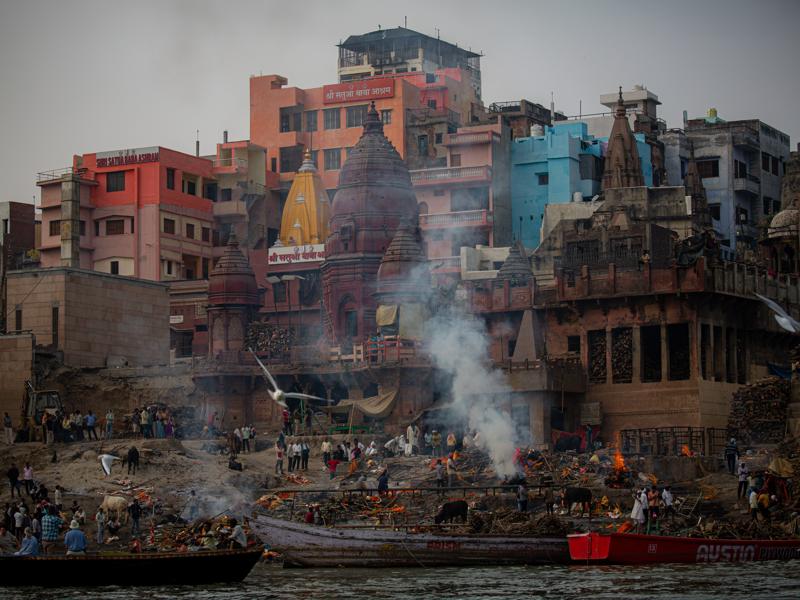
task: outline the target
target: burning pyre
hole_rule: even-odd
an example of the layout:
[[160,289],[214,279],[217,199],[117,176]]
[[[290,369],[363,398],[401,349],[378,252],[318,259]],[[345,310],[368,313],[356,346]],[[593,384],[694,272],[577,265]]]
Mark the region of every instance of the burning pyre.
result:
[[621,452],[621,443],[619,433],[616,436],[613,460],[613,469],[605,481],[606,486],[614,488],[621,488],[629,486],[631,475],[630,469],[627,468],[624,458]]

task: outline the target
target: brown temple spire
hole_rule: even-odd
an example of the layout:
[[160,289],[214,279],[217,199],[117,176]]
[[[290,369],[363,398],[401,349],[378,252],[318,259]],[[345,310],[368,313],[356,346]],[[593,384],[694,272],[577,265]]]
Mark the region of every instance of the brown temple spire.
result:
[[635,138],[630,128],[622,95],[622,88],[619,87],[619,97],[615,113],[614,122],[609,136],[602,182],[602,189],[633,187],[644,186],[644,182]]

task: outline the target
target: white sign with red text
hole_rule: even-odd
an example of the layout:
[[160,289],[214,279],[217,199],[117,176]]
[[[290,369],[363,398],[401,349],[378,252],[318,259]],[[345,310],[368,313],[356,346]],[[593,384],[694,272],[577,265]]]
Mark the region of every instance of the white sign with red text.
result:
[[268,264],[273,265],[290,264],[321,261],[325,259],[325,248],[324,244],[310,244],[301,246],[274,246],[269,250],[268,257]]

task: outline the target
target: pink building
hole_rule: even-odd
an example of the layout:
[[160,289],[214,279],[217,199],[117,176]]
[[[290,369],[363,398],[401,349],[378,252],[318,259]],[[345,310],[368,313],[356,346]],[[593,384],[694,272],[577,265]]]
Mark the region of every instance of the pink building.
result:
[[152,147],[86,154],[74,157],[72,167],[39,174],[37,183],[41,188],[42,232],[40,247],[42,267],[69,266],[157,281],[207,278],[212,266],[213,201],[218,192],[212,161],[161,147]]
[[433,274],[458,273],[460,268],[460,247],[465,246],[508,246],[511,242],[511,221],[508,146],[510,138],[508,128],[499,123],[459,128],[456,133],[445,135],[444,145],[447,149],[447,167],[411,170],[411,178],[419,204],[420,224]]

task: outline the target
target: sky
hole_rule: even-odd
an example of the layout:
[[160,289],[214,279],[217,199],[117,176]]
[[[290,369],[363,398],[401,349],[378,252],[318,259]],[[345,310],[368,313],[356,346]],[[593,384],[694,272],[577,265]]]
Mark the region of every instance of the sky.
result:
[[483,53],[481,64],[484,102],[527,99],[549,106],[552,91],[557,109],[569,115],[604,111],[599,95],[642,83],[661,99],[660,115],[672,127],[681,127],[683,109],[696,118],[715,106],[724,120],[758,118],[790,135],[794,150],[800,137],[800,0],[548,0],[337,1],[284,0],[276,1],[135,0],[0,0],[0,200],[34,201],[36,172],[70,166],[72,154],[158,145],[192,153],[197,129],[203,154],[212,154],[226,128],[232,140],[249,138],[249,76],[276,73],[287,77],[290,85],[313,87],[336,82],[337,43],[349,35],[407,24],[409,28],[447,40]]

